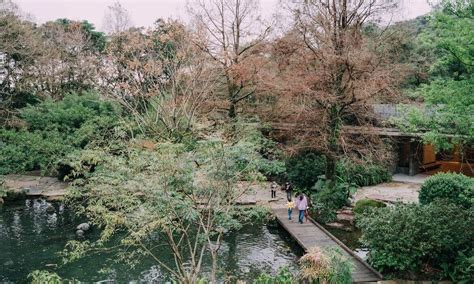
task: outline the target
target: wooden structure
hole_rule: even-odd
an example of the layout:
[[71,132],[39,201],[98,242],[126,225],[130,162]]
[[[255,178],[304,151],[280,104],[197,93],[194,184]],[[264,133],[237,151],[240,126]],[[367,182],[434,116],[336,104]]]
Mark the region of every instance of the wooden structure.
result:
[[336,238],[323,227],[312,219],[302,225],[295,220],[292,221],[288,220],[287,209],[283,208],[273,208],[273,210],[279,223],[298,243],[305,251],[314,246],[325,248],[334,247],[340,248],[344,255],[353,263],[354,267],[352,274],[353,283],[376,282],[382,280],[383,278],[381,274],[375,270],[340,241]]
[[[474,145],[467,147],[461,152],[458,146],[451,151],[447,152],[437,153],[432,145],[424,144],[422,140],[422,133],[409,133],[403,132],[396,128],[384,127],[376,127],[354,126],[344,125],[340,131],[344,134],[348,134],[355,135],[360,134],[377,135],[390,138],[394,141],[397,146],[396,153],[398,162],[394,167],[394,172],[406,174],[412,176],[422,172],[430,174],[438,172],[451,172],[462,173],[468,176],[474,176]],[[271,128],[274,132],[287,131],[296,129],[310,132],[312,128],[298,128],[298,126],[292,123],[272,123]],[[454,138],[454,135],[446,135],[445,137]]]

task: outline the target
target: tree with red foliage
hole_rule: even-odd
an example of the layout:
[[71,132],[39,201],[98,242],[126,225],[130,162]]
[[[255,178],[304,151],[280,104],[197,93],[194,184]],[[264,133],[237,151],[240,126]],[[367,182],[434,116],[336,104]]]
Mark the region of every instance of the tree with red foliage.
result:
[[[395,5],[391,1],[363,0],[356,1],[342,0],[295,0],[288,6],[294,19],[294,24],[291,30],[275,42],[272,52],[273,69],[267,71],[272,78],[267,80],[272,85],[268,87],[278,96],[268,120],[291,123],[289,129],[298,148],[309,148],[323,154],[326,158],[326,177],[329,181],[329,186],[334,188],[336,163],[343,156],[364,159],[374,157],[380,159],[383,146],[379,137],[369,130],[374,123],[371,108],[372,103],[397,95],[398,85],[403,77],[404,67],[396,62],[396,50],[388,43],[394,34],[390,34],[373,23]],[[359,126],[369,131],[357,134],[345,132],[345,125]],[[365,32],[372,27],[371,32]]]

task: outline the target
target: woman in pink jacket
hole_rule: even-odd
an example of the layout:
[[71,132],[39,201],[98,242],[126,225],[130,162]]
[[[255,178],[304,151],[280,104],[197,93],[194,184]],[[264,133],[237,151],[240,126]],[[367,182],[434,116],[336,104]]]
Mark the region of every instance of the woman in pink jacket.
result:
[[297,199],[296,202],[296,207],[299,211],[298,219],[299,223],[303,224],[305,214],[305,210],[306,212],[308,206],[308,202],[306,196],[302,194],[300,194]]

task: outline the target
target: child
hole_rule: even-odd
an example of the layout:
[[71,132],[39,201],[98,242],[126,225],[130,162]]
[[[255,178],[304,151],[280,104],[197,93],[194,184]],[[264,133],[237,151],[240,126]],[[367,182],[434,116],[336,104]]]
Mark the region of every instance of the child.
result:
[[288,219],[291,220],[292,220],[292,213],[294,206],[295,208],[295,203],[290,199],[292,198],[288,198],[287,206],[288,210]]

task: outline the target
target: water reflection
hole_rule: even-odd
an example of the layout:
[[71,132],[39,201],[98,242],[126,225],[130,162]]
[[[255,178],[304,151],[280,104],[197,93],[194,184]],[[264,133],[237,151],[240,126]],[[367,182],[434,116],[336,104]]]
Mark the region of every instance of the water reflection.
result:
[[[79,219],[61,203],[52,203],[39,199],[30,199],[20,203],[0,207],[0,282],[24,282],[30,272],[37,269],[54,271],[65,278],[90,282],[95,281],[104,281],[162,283],[168,279],[168,274],[161,269],[150,259],[144,259],[140,264],[133,268],[117,261],[114,253],[103,253],[91,255],[68,265],[61,265],[61,258],[58,254],[64,247],[67,241],[76,239],[75,227],[84,220]],[[281,267],[288,266],[295,270],[295,260],[301,252],[285,233],[274,227],[268,227],[262,224],[254,226],[245,227],[237,233],[230,234],[226,237],[222,246],[219,276],[221,281],[238,279],[247,280],[253,279],[263,272],[274,273]],[[169,257],[169,264],[174,263],[170,252],[164,242],[158,248],[158,254]],[[207,259],[202,271],[209,272],[211,262]],[[98,232],[94,230],[87,238],[97,236]]]

